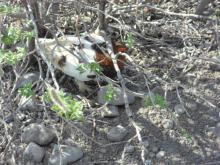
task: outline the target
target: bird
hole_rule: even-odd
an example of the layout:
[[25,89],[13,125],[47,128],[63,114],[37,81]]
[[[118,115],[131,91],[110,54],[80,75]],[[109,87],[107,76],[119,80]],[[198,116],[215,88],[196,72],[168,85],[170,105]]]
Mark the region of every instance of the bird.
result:
[[[96,79],[97,73],[89,69],[82,71],[78,68],[84,64],[94,63],[98,63],[103,69],[103,74],[111,78],[112,78],[116,75],[116,71],[114,69],[113,62],[107,50],[107,46],[104,36],[94,33],[84,33],[79,36],[71,35],[64,35],[55,39],[45,38],[38,38],[39,46],[43,53],[46,57],[48,61],[52,63],[54,67],[60,70],[64,73],[70,76],[75,78],[79,87],[84,88],[83,82],[91,81]],[[116,42],[112,42],[114,53],[123,52],[127,51],[127,47],[123,44],[119,44]],[[126,61],[126,57],[122,55],[118,55],[117,59],[119,60],[117,62],[120,69],[123,69]]]

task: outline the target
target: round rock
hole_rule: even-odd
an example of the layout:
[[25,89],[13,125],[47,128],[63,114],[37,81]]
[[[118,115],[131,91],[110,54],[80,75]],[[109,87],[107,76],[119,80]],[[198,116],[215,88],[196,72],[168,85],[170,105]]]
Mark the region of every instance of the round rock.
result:
[[176,113],[176,114],[180,115],[184,113],[185,112],[185,108],[180,104],[176,104],[178,105],[175,105],[174,109]]
[[220,123],[218,123],[214,129],[214,134],[218,137],[220,137]]
[[131,145],[125,147],[125,152],[128,153],[133,153],[135,149],[135,147]]
[[17,89],[23,86],[28,83],[32,83],[36,82],[39,78],[40,74],[39,72],[33,72],[25,74],[19,78],[15,86],[15,89]]
[[156,158],[159,159],[164,158],[166,153],[164,152],[166,151],[160,151],[156,154]]
[[162,124],[163,128],[168,129],[172,129],[174,124],[173,125],[173,121],[169,119],[163,119]]
[[23,154],[24,160],[28,161],[32,161],[33,162],[38,163],[42,161],[45,154],[45,152],[44,148],[40,147],[40,146],[32,142],[30,143],[29,143],[25,150]]
[[110,117],[108,118],[112,117],[116,117],[120,115],[119,114],[118,107],[113,105],[106,105],[108,106],[104,106],[102,110],[101,110],[103,118],[104,117]]
[[111,142],[116,142],[120,141],[126,136],[128,132],[127,129],[120,125],[117,126],[112,128],[111,128],[109,132],[108,131],[107,136],[108,140],[113,141]]
[[51,165],[66,165],[74,162],[78,160],[83,157],[83,153],[81,149],[77,147],[64,145],[57,146],[59,145],[54,145],[53,151],[51,157],[49,159],[48,164]]
[[24,128],[24,131],[21,136],[22,142],[27,143],[34,142],[40,145],[46,145],[50,143],[51,143],[56,136],[55,134],[51,129],[47,128],[43,125],[34,123],[35,124],[32,124]]

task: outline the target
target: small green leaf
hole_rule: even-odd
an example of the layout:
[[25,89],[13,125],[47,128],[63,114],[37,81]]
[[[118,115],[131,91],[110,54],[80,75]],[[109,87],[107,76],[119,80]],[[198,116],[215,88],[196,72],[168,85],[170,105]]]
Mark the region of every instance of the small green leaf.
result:
[[131,33],[128,33],[127,38],[127,43],[129,48],[132,48],[135,42],[135,39]]
[[32,84],[30,83],[28,83],[23,86],[24,87],[19,88],[18,93],[22,95],[23,96],[28,97],[26,98],[31,97],[35,95],[35,93],[32,89]]
[[[159,105],[161,109],[162,108],[166,108],[167,107],[167,103],[163,96],[162,96],[158,94],[154,94],[156,95],[152,95],[152,97],[150,97],[152,98],[148,97],[144,100],[144,104],[146,107],[151,106],[153,106],[155,103],[155,105]],[[153,100],[154,104],[153,104],[151,99],[154,99]]]
[[109,85],[107,91],[106,90],[105,100],[107,101],[111,101],[115,100],[115,99],[117,95],[117,94],[113,86],[111,85]]
[[103,69],[98,63],[94,62],[90,63],[89,66],[90,70],[95,72],[99,74],[103,71]]
[[12,45],[13,44],[15,40],[14,40],[13,36],[4,35],[3,37],[2,35],[1,41],[6,45]]

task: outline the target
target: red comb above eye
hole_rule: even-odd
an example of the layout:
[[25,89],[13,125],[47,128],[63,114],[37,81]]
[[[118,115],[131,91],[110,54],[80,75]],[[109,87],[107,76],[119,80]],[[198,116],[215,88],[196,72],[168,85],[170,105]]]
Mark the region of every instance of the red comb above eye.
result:
[[128,48],[126,47],[118,46],[116,49],[117,52],[124,52],[128,50]]

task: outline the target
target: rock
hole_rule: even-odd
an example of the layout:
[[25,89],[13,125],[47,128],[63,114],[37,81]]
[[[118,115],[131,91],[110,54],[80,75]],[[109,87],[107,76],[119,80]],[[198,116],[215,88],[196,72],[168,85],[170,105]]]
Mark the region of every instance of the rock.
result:
[[14,118],[13,114],[11,114],[7,115],[4,119],[4,121],[8,124],[14,121]]
[[107,136],[108,140],[115,142],[121,141],[127,134],[128,133],[127,129],[120,125],[117,126],[112,128],[111,128],[109,132],[108,131]]
[[186,104],[187,108],[189,108],[189,109],[194,111],[195,109],[196,111],[198,106],[196,102],[189,102],[187,103]]
[[108,106],[104,106],[102,110],[101,108],[102,116],[105,117],[115,117],[119,116],[119,114],[118,107],[113,105],[106,105]]
[[27,98],[22,96],[18,104],[18,109],[22,111],[30,110],[37,111],[42,111],[42,107],[41,109],[40,106],[38,104],[37,100],[34,98]]
[[21,121],[25,120],[26,116],[25,114],[21,113],[17,113],[16,115],[16,119],[20,121]]
[[45,154],[45,152],[44,148],[43,148],[36,144],[32,142],[30,143],[29,143],[24,152],[23,155],[24,160],[28,161],[32,161],[38,163],[42,161]]
[[164,119],[163,118],[162,123],[163,128],[168,129],[172,129],[174,124],[172,120],[168,119]]
[[47,128],[43,125],[38,124],[34,123],[35,124],[32,124],[24,128],[24,131],[21,136],[22,142],[27,143],[34,142],[40,145],[46,145],[52,142],[52,141],[56,136],[55,134],[51,129]]
[[215,128],[214,130],[214,134],[218,137],[220,137],[220,123],[218,123]]
[[144,164],[145,165],[153,165],[152,161],[150,160],[146,160]]
[[[115,96],[113,100],[109,101],[109,104],[114,105],[123,105],[125,104],[123,94],[121,89],[116,87],[112,87],[114,88],[112,89],[115,94]],[[98,103],[101,104],[105,104],[107,102],[105,98],[105,97],[109,91],[109,86],[104,86],[100,88],[97,95],[98,99]],[[130,104],[134,103],[135,99],[136,98],[132,95],[127,93],[128,99],[128,103]]]
[[176,113],[176,114],[180,115],[184,113],[185,112],[185,108],[180,104],[176,104],[178,105],[175,105],[174,109]]
[[159,159],[164,158],[166,153],[164,152],[166,151],[160,151],[156,154],[156,158]]
[[210,63],[210,65],[209,66],[212,71],[220,71],[220,57],[219,56],[215,56],[211,58],[215,63]]
[[155,157],[155,153],[151,152],[150,151],[149,156],[150,158],[154,158]]
[[51,157],[49,159],[48,164],[51,165],[66,165],[74,162],[83,157],[83,153],[81,149],[77,147],[64,145],[57,146],[59,145],[54,145],[53,151]]
[[129,145],[125,147],[125,152],[128,153],[133,153],[135,149],[135,147],[131,145]]
[[153,146],[152,148],[152,152],[156,153],[159,149],[157,146]]
[[24,85],[28,83],[32,83],[32,84],[38,80],[39,80],[40,73],[38,72],[33,72],[25,74],[19,78],[15,86],[15,89],[17,89],[24,86]]
[[146,140],[144,140],[143,143],[144,147],[147,148],[149,147],[149,142]]
[[220,151],[220,137],[217,137],[216,140],[215,140],[218,148]]

